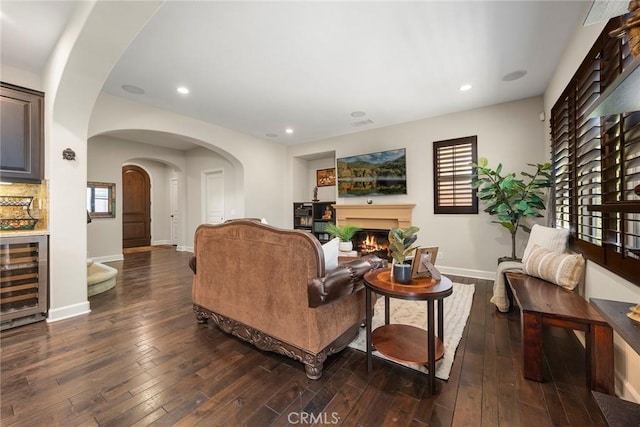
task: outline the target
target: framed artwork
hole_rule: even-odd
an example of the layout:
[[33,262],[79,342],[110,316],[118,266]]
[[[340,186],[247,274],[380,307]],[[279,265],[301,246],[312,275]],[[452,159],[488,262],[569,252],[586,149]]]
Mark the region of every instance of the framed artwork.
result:
[[338,191],[338,197],[350,197],[407,194],[406,161],[406,149],[398,149],[346,157],[337,159]]
[[429,270],[428,266],[424,264],[424,260],[429,263],[433,266],[436,260],[438,251],[438,247],[428,247],[426,248],[417,248],[415,252],[414,258],[412,264],[412,272],[411,277],[413,278],[432,277],[432,271]]
[[329,168],[325,169],[321,169],[317,170],[317,186],[319,187],[330,186],[334,186],[336,183],[336,172],[335,168]]

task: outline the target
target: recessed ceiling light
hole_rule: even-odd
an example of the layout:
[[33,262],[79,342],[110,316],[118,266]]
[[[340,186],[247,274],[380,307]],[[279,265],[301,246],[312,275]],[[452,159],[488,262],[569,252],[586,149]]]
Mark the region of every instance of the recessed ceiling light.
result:
[[527,74],[527,70],[518,70],[509,73],[503,76],[502,79],[504,81],[512,81],[517,80],[521,78]]
[[278,137],[278,134],[276,133],[268,133],[264,135],[268,136],[266,137],[273,138]]
[[465,84],[459,87],[460,92],[461,91],[467,91],[471,89],[472,87],[473,86],[469,84]]
[[132,94],[141,95],[145,93],[145,90],[139,87],[132,85],[122,85],[121,88],[126,91],[132,93]]
[[366,113],[362,111],[355,111],[350,114],[350,116],[355,118],[356,117],[362,117],[366,115]]
[[293,134],[294,130],[292,128],[288,128],[284,131],[288,134]]
[[179,86],[177,89],[178,92],[182,94],[189,94],[189,92],[190,92],[188,88],[184,86]]

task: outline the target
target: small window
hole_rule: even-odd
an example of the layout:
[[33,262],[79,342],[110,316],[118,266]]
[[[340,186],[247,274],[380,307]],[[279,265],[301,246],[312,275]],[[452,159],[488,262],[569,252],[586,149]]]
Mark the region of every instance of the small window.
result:
[[91,218],[111,218],[115,217],[115,183],[88,182],[87,189],[87,210]]
[[472,163],[477,163],[477,136],[472,136],[461,138],[434,142],[434,214],[478,214],[478,201],[476,195],[476,190],[472,188],[473,174]]

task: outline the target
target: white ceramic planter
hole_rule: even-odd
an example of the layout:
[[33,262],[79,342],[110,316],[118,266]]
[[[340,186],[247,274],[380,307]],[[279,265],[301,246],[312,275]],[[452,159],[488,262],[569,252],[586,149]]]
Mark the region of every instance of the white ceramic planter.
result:
[[351,241],[346,242],[342,242],[342,240],[339,244],[339,250],[343,252],[349,252],[353,250],[353,245]]

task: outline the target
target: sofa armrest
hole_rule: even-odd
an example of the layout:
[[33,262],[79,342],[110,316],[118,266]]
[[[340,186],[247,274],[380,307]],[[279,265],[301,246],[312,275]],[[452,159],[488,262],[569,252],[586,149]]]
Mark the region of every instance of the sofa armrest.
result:
[[356,292],[363,288],[362,278],[365,273],[372,269],[382,267],[385,261],[380,258],[375,256],[366,256],[341,265],[330,271],[322,278],[315,278],[308,281],[308,303],[309,307],[314,308],[331,302]]
[[196,263],[197,259],[195,255],[194,255],[190,257],[189,262],[189,266],[195,275],[196,273],[197,275]]

